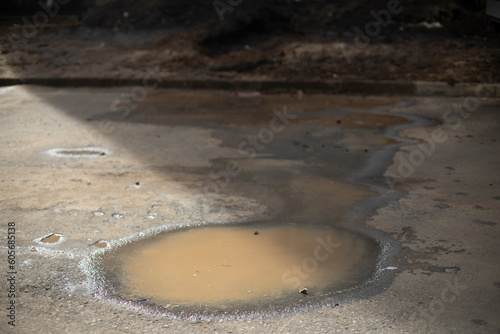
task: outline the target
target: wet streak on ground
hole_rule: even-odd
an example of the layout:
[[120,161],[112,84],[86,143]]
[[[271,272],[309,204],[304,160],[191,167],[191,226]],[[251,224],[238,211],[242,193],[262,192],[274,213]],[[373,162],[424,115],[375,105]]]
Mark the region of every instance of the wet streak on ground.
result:
[[[352,290],[380,274],[381,250],[374,240],[359,232],[340,230],[335,226],[345,220],[352,209],[378,195],[370,186],[348,182],[349,178],[360,172],[369,164],[372,154],[391,145],[395,147],[401,143],[388,132],[391,127],[411,124],[409,119],[385,112],[389,107],[397,104],[395,100],[379,98],[362,102],[335,101],[335,97],[314,96],[284,108],[290,97],[263,97],[259,95],[251,98],[218,101],[217,96],[198,96],[197,107],[190,105],[189,93],[167,92],[167,97],[153,95],[127,116],[126,121],[181,126],[197,126],[210,129],[223,146],[239,150],[234,157],[213,160],[211,168],[184,170],[190,173],[206,175],[207,183],[203,191],[209,196],[238,194],[257,198],[268,204],[268,217],[257,226],[252,225],[205,227],[190,231],[170,231],[129,242],[106,253],[100,266],[107,286],[105,295],[153,306],[161,306],[165,312],[182,317],[210,316],[215,314],[278,311],[307,309],[322,299],[329,300],[346,291],[352,296]],[[313,254],[319,238],[330,236],[341,245],[326,261],[312,271],[308,282],[286,285],[284,274],[293,263],[300,265]],[[272,139],[258,142],[251,149],[249,136],[256,138],[277,114],[286,111],[294,116],[283,122],[282,130],[273,132]],[[120,114],[94,115],[91,120],[109,118],[119,120]],[[306,296],[298,292],[299,284],[310,288],[312,293]],[[237,165],[237,173],[228,176],[229,162]],[[263,232],[257,235],[251,233],[255,229]],[[170,100],[167,106],[159,102]]]

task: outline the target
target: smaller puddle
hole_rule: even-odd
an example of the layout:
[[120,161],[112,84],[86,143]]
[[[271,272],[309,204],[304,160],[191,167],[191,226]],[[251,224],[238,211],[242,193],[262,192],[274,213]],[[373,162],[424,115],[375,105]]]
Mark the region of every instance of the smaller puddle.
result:
[[342,117],[342,122],[337,124],[350,128],[371,129],[383,130],[390,127],[404,124],[408,124],[411,122],[409,120],[400,116],[384,114],[366,113],[351,113]]
[[62,148],[58,148],[49,150],[46,153],[52,156],[59,157],[68,157],[91,158],[104,157],[110,155],[111,151],[103,148],[97,147],[88,147],[84,148],[70,148],[66,149]]
[[103,240],[99,241],[98,241],[91,245],[98,248],[106,248],[108,245],[109,244],[105,241],[101,241]]
[[308,120],[308,122],[317,123],[324,125],[336,126],[344,128],[367,130],[385,130],[393,126],[403,125],[411,123],[408,119],[400,116],[394,115],[371,113],[350,113],[340,116],[334,116],[324,115],[318,118],[312,118]]
[[258,312],[288,308],[321,300],[349,290],[371,278],[376,268],[377,259],[380,252],[378,245],[374,240],[356,233],[328,226],[275,225],[254,224],[248,225],[199,227],[165,233],[123,246],[106,254],[103,260],[104,274],[113,291],[113,295],[128,301],[143,301],[149,305],[162,307],[175,312],[225,312],[229,311],[244,312]]
[[43,237],[41,240],[40,238],[40,242],[45,243],[55,243],[59,241],[62,236],[63,235],[52,233],[54,234],[48,234],[50,235]]

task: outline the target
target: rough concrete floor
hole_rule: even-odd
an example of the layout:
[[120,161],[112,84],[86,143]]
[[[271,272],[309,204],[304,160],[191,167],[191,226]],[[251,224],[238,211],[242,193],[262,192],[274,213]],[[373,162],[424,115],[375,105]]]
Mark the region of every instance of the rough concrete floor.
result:
[[[185,333],[208,332],[235,333],[329,333],[333,332],[380,333],[500,333],[500,303],[499,236],[500,164],[498,99],[453,98],[392,98],[345,96],[264,96],[252,93],[196,92],[156,92],[135,106],[123,121],[107,113],[113,102],[132,89],[58,89],[19,86],[0,89],[1,141],[0,169],[2,226],[2,270],[7,276],[7,223],[16,222],[16,327],[9,326],[7,315],[9,283],[2,278],[0,300],[2,312],[0,332],[15,333]],[[343,123],[349,123],[349,112],[368,114],[383,111],[431,117],[442,123],[437,127],[405,129],[400,135],[414,142],[401,148],[387,172],[388,185],[407,192],[406,196],[379,209],[375,215],[365,219],[368,226],[383,231],[402,243],[403,248],[395,264],[400,269],[392,285],[383,292],[370,298],[285,317],[263,320],[182,322],[140,312],[90,295],[78,263],[94,249],[91,245],[98,240],[114,240],[159,225],[194,220],[247,220],[274,217],[287,208],[282,193],[263,186],[266,181],[252,179],[252,172],[265,169],[263,161],[277,169],[292,169],[301,164],[313,164],[321,143],[312,138],[294,163],[276,156],[260,155],[250,164],[250,172],[245,172],[219,194],[199,192],[207,184],[207,172],[220,170],[228,159],[241,159],[237,139],[223,138],[216,128],[222,124],[229,128],[250,127],[258,132],[271,109],[285,105],[301,115],[300,121],[279,134],[292,143],[301,131],[302,146],[305,129],[331,128],[331,132],[320,133],[337,139],[336,133],[347,133],[356,125],[377,128],[395,124],[354,120],[343,128],[332,117],[308,119],[307,115],[326,109],[343,111]],[[353,198],[343,200],[339,195],[334,204],[339,216],[345,216],[350,206],[369,197],[366,187],[341,181],[330,188],[320,188],[321,178],[311,174],[296,185],[304,187],[304,210],[314,203],[314,197],[307,197],[313,190],[346,189]],[[51,157],[43,152],[53,148],[89,147],[103,147],[113,152],[93,159]],[[353,164],[366,162],[361,153],[378,149],[380,144],[355,140],[347,136],[341,146],[350,148]],[[64,236],[58,244],[41,244],[36,240],[50,233],[59,233]],[[464,113],[448,112],[454,105],[478,107],[476,111]],[[162,120],[160,110],[170,110]],[[239,184],[246,185],[238,192]]]

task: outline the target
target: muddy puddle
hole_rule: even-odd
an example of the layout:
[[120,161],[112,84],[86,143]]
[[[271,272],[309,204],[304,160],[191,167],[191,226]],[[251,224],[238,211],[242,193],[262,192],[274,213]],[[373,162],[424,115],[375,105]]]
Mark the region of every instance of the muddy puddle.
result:
[[40,242],[45,243],[54,243],[59,242],[62,236],[63,235],[53,233],[48,235],[47,236],[40,239]]
[[108,245],[109,244],[105,241],[98,241],[94,243],[91,245],[97,248],[106,248]]
[[[156,305],[198,307],[223,310],[234,307],[259,310],[267,308],[270,304],[277,306],[298,303],[309,298],[320,297],[349,288],[369,278],[373,273],[379,253],[377,244],[371,240],[354,233],[332,227],[300,225],[260,225],[206,227],[168,233],[130,245],[104,259],[112,281],[120,298],[127,300],[147,300]],[[298,290],[305,287],[308,291],[307,297]]]
[[[110,241],[109,247],[97,251],[81,268],[90,275],[93,292],[116,302],[182,319],[234,319],[277,316],[309,310],[358,298],[368,298],[388,287],[395,275],[392,260],[399,244],[382,233],[366,228],[366,221],[377,209],[400,195],[389,191],[387,183],[382,176],[402,141],[397,135],[399,130],[419,123],[412,117],[387,111],[390,105],[407,105],[390,99],[371,99],[338,101],[337,97],[308,97],[299,101],[288,98],[258,96],[242,101],[234,97],[218,100],[216,96],[206,96],[199,101],[170,93],[166,93],[172,101],[165,105],[163,95],[153,95],[123,121],[139,124],[148,123],[160,127],[187,126],[209,129],[211,136],[219,140],[221,149],[231,149],[232,155],[210,159],[209,167],[190,168],[189,173],[201,177],[193,191],[213,200],[211,210],[223,209],[225,198],[240,196],[262,204],[267,209],[263,214],[239,223],[237,218],[228,222],[188,222],[157,227],[120,240]],[[168,133],[157,132],[157,145],[169,145],[169,141],[161,141]],[[95,115],[92,121],[111,115]],[[161,206],[157,217],[163,216]],[[285,105],[291,101],[289,110]]]

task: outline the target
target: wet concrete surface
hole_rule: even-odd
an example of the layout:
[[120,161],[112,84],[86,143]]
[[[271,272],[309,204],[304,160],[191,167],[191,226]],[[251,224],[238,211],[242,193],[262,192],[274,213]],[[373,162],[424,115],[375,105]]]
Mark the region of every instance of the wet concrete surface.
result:
[[[14,329],[5,322],[0,327],[11,332],[40,332],[40,328],[74,332],[287,332],[494,332],[498,330],[498,250],[497,240],[498,195],[498,100],[489,99],[467,117],[443,120],[443,113],[462,99],[335,96],[237,94],[217,91],[156,91],[140,101],[125,101],[123,97],[132,89],[56,89],[20,86],[1,89],[2,151],[0,158],[2,189],[1,209],[6,222],[16,222],[17,254],[17,325]],[[325,305],[312,305],[310,312],[288,313],[235,321],[210,320],[184,322],[163,312],[149,313],[146,307],[126,300],[111,300],[102,294],[85,262],[122,245],[124,240],[137,240],[185,223],[221,224],[275,220],[347,228],[377,241],[382,255],[374,271],[381,275],[370,286]],[[74,153],[87,151],[92,146],[106,155],[50,155],[51,149]],[[41,244],[37,240],[55,232],[63,237],[56,243]],[[434,150],[417,146],[435,140]],[[438,128],[447,136],[436,136],[432,129]],[[107,248],[96,246],[105,239]],[[2,305],[8,303],[5,295],[1,296]]]

